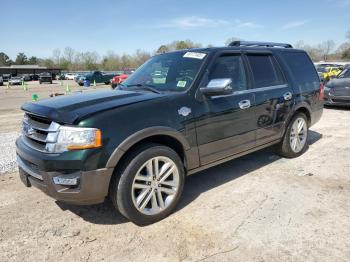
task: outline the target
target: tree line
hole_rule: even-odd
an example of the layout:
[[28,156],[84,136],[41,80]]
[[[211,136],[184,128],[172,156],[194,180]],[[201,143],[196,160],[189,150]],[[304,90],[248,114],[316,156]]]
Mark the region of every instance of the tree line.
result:
[[[152,52],[137,50],[132,54],[118,54],[113,51],[109,51],[105,55],[101,56],[96,52],[79,52],[68,46],[62,50],[57,48],[53,52],[51,57],[47,58],[39,58],[35,56],[28,57],[23,53],[18,53],[15,60],[11,60],[9,56],[3,52],[0,52],[0,66],[21,65],[31,65],[35,64],[52,68],[57,67],[63,70],[75,71],[84,70],[98,70],[113,71],[131,68],[136,68],[142,64],[152,56],[158,53],[163,53],[171,51],[192,48],[197,48],[204,47],[202,44],[194,42],[190,40],[180,40],[162,45],[157,49]],[[334,41],[330,40],[325,41],[316,45],[307,45],[303,40],[295,42],[294,47],[305,50],[314,61],[350,60],[350,29],[346,36],[347,41],[336,47]],[[226,46],[232,41],[239,40],[243,40],[236,37],[230,37],[225,43]],[[207,45],[206,47],[212,47],[212,45]]]

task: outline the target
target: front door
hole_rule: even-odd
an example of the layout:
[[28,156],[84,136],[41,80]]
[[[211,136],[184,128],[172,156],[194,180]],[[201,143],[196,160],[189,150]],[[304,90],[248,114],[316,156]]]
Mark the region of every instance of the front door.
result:
[[240,53],[223,53],[215,59],[207,74],[201,84],[201,86],[205,86],[210,80],[214,79],[231,78],[232,82],[233,94],[213,97],[205,97],[198,107],[198,114],[196,124],[197,141],[201,164],[204,165],[227,157],[242,152],[255,146],[255,133],[254,94],[248,90],[249,86],[246,70],[246,66]]

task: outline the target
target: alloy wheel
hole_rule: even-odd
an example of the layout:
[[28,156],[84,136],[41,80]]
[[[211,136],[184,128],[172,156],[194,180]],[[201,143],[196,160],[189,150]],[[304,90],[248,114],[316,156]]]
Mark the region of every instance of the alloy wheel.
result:
[[165,210],[174,200],[177,194],[180,182],[179,170],[174,162],[168,157],[159,156],[148,160],[148,161],[143,164],[136,174],[132,186],[132,198],[134,206],[136,207],[138,211],[146,215],[155,215]]
[[304,148],[307,138],[307,124],[304,118],[300,117],[296,119],[292,125],[292,126],[290,134],[290,146],[294,153],[299,153]]

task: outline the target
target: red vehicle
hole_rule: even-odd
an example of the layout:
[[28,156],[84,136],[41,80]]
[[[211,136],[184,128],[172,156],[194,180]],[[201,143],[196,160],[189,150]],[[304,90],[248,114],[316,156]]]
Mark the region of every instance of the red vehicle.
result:
[[112,89],[115,89],[117,85],[121,83],[127,79],[129,75],[133,73],[135,71],[133,70],[127,70],[129,71],[125,71],[121,74],[119,74],[113,77],[111,81],[111,85]]

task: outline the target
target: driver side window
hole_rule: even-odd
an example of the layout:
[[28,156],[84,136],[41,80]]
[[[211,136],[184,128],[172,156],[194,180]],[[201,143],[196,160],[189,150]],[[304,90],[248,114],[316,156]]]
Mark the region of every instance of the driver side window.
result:
[[242,91],[247,89],[247,83],[245,70],[241,55],[233,54],[226,54],[217,58],[213,65],[210,69],[208,77],[208,82],[213,79],[228,78],[232,79],[232,87],[234,91]]

